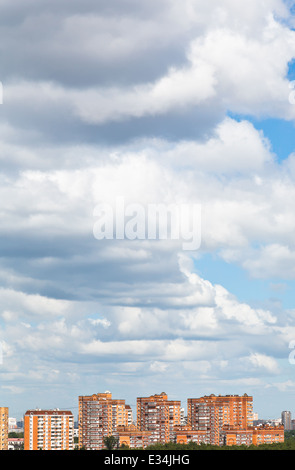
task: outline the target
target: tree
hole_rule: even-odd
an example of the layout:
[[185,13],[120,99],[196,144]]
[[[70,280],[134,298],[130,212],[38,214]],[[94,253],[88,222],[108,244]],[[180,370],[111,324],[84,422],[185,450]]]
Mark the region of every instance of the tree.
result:
[[107,436],[103,438],[103,440],[104,444],[107,450],[111,450],[118,447],[118,441],[116,437],[114,436]]
[[128,450],[131,448],[126,444],[122,443],[120,447],[120,450]]

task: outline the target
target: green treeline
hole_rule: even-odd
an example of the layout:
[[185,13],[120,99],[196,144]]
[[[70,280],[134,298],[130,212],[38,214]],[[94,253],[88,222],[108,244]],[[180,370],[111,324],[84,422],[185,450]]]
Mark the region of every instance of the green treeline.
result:
[[184,450],[222,450],[259,450],[295,450],[295,431],[290,431],[285,433],[285,441],[282,443],[266,444],[262,444],[258,446],[251,445],[249,446],[241,445],[243,446],[218,446],[203,444],[198,445],[192,442],[185,444],[177,444],[173,443],[161,444],[155,444],[146,448],[145,450]]
[[[156,444],[149,446],[144,449],[137,449],[140,450],[145,450],[152,451],[156,450],[169,451],[194,450],[198,451],[203,450],[227,450],[225,451],[232,450],[273,450],[295,450],[295,431],[285,431],[285,441],[282,443],[266,444],[262,444],[258,446],[252,445],[248,446],[244,445],[238,446],[217,446],[206,444],[198,444],[191,442],[187,444],[178,444],[171,442],[164,444]],[[121,445],[119,449],[122,450],[130,450],[128,446]]]

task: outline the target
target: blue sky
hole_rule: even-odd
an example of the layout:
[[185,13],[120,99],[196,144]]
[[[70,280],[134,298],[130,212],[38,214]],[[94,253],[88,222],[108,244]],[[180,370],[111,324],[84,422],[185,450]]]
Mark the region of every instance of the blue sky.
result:
[[[292,309],[294,305],[294,300],[293,293],[295,285],[293,280],[281,278],[261,279],[253,279],[242,269],[235,265],[224,262],[217,256],[212,257],[210,255],[199,261],[196,267],[201,273],[209,278],[215,283],[222,283],[242,301],[247,301],[251,303],[267,301],[270,299],[281,301],[282,306],[287,309]],[[264,136],[268,139],[276,159],[280,163],[287,159],[295,150],[295,132],[294,121],[284,119],[255,117],[247,115],[239,115],[232,113],[228,113],[232,118],[238,121],[245,119],[253,124],[258,131],[262,131]],[[292,60],[288,67],[287,77],[291,81],[295,79],[295,64]]]
[[[229,113],[229,115],[238,120],[247,119],[254,125],[257,130],[261,130],[266,138],[270,140],[271,147],[279,162],[280,162],[287,158],[290,154],[294,152],[295,146],[295,142],[294,121],[292,120],[282,119],[274,117],[270,117],[246,115],[240,115],[233,113]],[[295,61],[292,59],[288,65],[288,71],[286,75],[289,81],[292,82],[295,78]]]
[[[294,239],[295,157],[295,107],[289,100],[291,81],[295,79],[295,40],[293,2],[249,0],[242,8],[235,0],[220,2],[161,0],[74,0],[51,0],[22,2],[18,0],[0,4],[1,78],[5,100],[0,108],[0,335],[3,357],[0,367],[0,404],[9,407],[11,416],[21,417],[31,407],[78,409],[78,396],[111,390],[114,396],[134,405],[138,396],[164,392],[186,405],[186,399],[210,393],[247,393],[254,396],[254,408],[261,417],[280,417],[281,410],[294,410],[295,370],[289,359],[289,343],[295,338],[294,311],[295,251]],[[124,239],[98,240],[94,235],[95,209],[100,203],[113,208],[121,197],[129,207],[140,207],[144,214],[150,204],[202,206],[201,246],[194,251],[185,250],[181,240]]]
[[261,130],[266,138],[270,140],[271,147],[277,158],[279,162],[285,160],[290,154],[294,152],[295,146],[295,141],[294,122],[280,119],[273,118],[265,119],[256,119],[249,116],[234,116],[236,120],[246,119],[252,123],[257,130]]
[[203,277],[210,280],[215,284],[221,284],[232,293],[241,301],[250,303],[252,305],[261,305],[266,304],[271,301],[275,302],[277,301],[281,303],[283,308],[290,309],[294,306],[293,292],[294,286],[294,281],[286,280],[280,278],[264,279],[254,279],[240,267],[222,260],[216,256],[209,255],[205,255],[195,263],[195,270]]

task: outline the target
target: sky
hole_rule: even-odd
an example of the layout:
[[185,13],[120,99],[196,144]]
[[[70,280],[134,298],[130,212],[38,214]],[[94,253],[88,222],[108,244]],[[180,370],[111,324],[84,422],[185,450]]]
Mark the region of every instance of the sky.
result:
[[[252,394],[255,412],[262,418],[279,418],[284,409],[294,413],[295,373],[292,342],[295,338],[295,135],[294,131],[295,115],[295,2],[282,0],[240,1],[162,0],[0,0],[0,78],[3,88],[3,102],[0,106],[0,334],[1,352],[0,377],[0,405],[9,407],[9,415],[21,419],[26,410],[38,407],[78,410],[78,396],[107,391],[134,407],[137,397],[163,392],[186,408],[186,400],[209,394]],[[156,205],[201,209],[194,229],[200,238],[194,249],[186,249],[181,238],[97,236],[97,223],[103,221],[98,208],[116,209],[124,224],[130,221],[132,207],[145,216],[149,207]],[[104,226],[112,227],[113,218],[107,218]]]

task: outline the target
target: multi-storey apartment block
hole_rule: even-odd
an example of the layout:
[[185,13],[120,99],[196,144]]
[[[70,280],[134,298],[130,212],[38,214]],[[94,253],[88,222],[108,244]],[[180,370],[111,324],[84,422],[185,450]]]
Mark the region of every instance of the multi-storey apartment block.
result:
[[244,445],[248,446],[252,444],[256,446],[263,444],[272,444],[277,443],[284,442],[284,426],[261,425],[263,426],[249,427],[245,429],[237,426],[224,426],[221,432],[222,440],[222,445],[232,446],[233,445],[239,446]]
[[148,397],[143,397],[137,398],[137,426],[140,431],[151,431],[151,443],[157,443],[155,442],[165,443],[174,439],[174,426],[180,426],[181,422],[181,401],[169,401],[167,394],[163,392],[161,394]]
[[182,426],[175,426],[174,430],[174,434],[175,436],[174,441],[179,444],[186,444],[190,442],[191,442],[195,443],[199,445],[207,442],[206,435],[206,431],[202,430],[192,430],[191,426],[184,425],[180,425]]
[[281,416],[281,422],[284,427],[285,430],[291,430],[292,428],[291,423],[292,419],[291,412],[289,411],[282,411]]
[[119,446],[123,445],[133,449],[145,448],[151,444],[151,432],[147,431],[139,431],[135,425],[132,424],[128,426],[118,426],[115,435],[117,437]]
[[199,398],[192,398],[187,400],[188,424],[193,430],[199,430],[206,431],[206,443],[214,445],[223,445],[224,437],[221,433],[223,426],[230,426],[245,429],[253,425],[253,398],[245,394],[242,396],[234,395],[218,396],[212,395]]
[[0,407],[0,450],[8,450],[8,407]]
[[264,426],[258,426],[253,428],[253,434],[252,441],[254,445],[269,444],[284,442],[284,425],[278,426],[262,425]]
[[53,410],[43,410],[38,409],[34,410],[28,410],[24,416],[24,450],[74,450],[74,417],[71,411],[62,411],[57,409]]
[[79,396],[79,448],[84,448],[88,450],[99,450],[104,448],[104,437],[115,435],[118,426],[129,426],[132,422],[132,411],[129,405],[125,405],[125,400],[114,400],[110,392],[92,394],[91,396]]
[[250,428],[243,428],[239,426],[224,425],[220,433],[220,437],[221,445],[232,446],[239,446],[243,445],[248,446],[253,443],[253,429],[249,427]]

